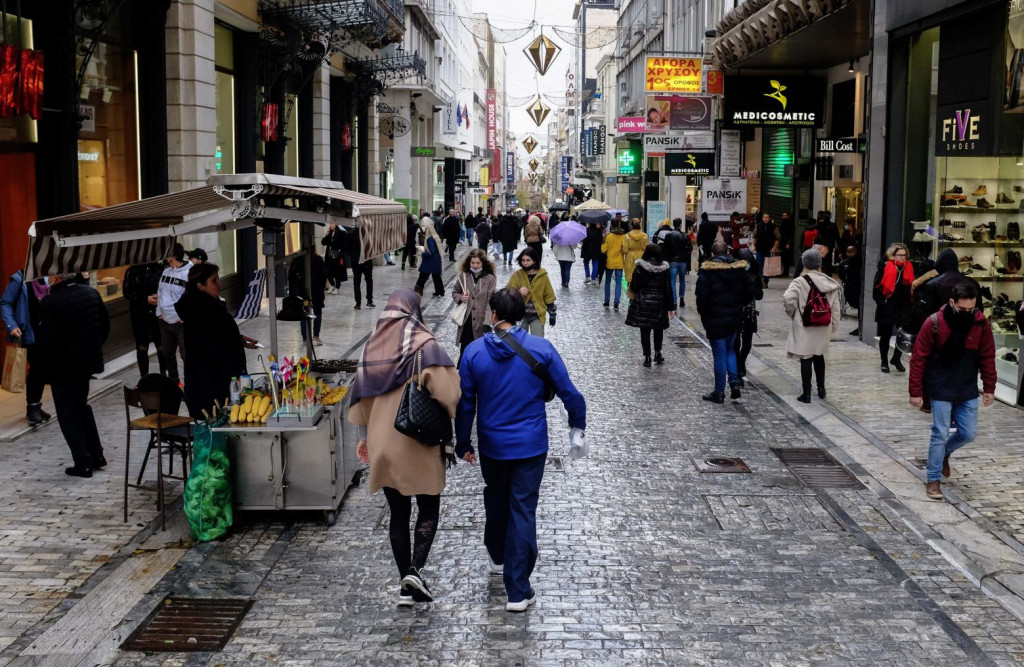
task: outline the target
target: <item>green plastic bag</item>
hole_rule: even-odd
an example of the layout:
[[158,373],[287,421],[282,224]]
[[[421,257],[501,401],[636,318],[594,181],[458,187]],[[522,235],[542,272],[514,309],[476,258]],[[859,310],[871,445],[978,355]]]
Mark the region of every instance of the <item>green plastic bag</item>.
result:
[[230,468],[224,433],[214,433],[211,429],[224,423],[225,416],[216,420],[199,423],[195,428],[193,446],[193,465],[184,491],[184,511],[195,539],[199,541],[210,541],[218,539],[228,532],[233,522],[232,493],[230,479]]

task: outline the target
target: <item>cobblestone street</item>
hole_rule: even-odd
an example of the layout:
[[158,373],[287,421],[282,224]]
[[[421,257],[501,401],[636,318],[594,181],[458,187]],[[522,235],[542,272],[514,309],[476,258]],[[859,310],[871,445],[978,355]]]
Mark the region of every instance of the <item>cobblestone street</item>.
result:
[[[547,330],[588,402],[589,459],[571,460],[556,402],[549,405],[552,465],[546,470],[538,513],[540,554],[534,581],[539,603],[524,615],[507,614],[500,578],[489,576],[482,540],[483,510],[480,469],[461,463],[449,473],[439,532],[425,574],[438,601],[403,611],[395,607],[397,583],[388,543],[386,503],[361,485],[351,488],[335,525],[328,529],[317,516],[244,514],[234,534],[218,544],[164,546],[153,553],[173,553],[153,580],[92,640],[44,654],[41,635],[73,614],[76,601],[102,586],[118,559],[130,555],[129,539],[154,516],[149,495],[133,494],[133,524],[120,524],[119,478],[67,481],[57,478],[66,449],[55,426],[27,436],[2,454],[6,468],[39,485],[8,485],[3,576],[17,579],[20,589],[4,586],[3,613],[10,645],[0,658],[20,664],[192,665],[196,664],[379,665],[408,664],[510,665],[645,664],[1015,664],[1024,662],[1024,632],[1020,620],[940,551],[868,470],[852,461],[819,423],[791,408],[793,391],[769,366],[785,367],[782,325],[769,314],[784,284],[780,279],[765,298],[762,361],[752,360],[753,382],[741,401],[716,406],[699,399],[710,383],[710,352],[686,326],[699,330],[693,309],[667,333],[664,366],[644,370],[637,331],[622,325],[626,315],[602,309],[603,288],[583,286],[581,266],[576,264],[570,290],[558,289],[559,326]],[[226,648],[218,654],[155,654],[118,652],[116,646],[167,595],[252,597],[254,604]],[[862,378],[852,356],[875,352],[859,343],[839,343],[830,368],[830,401],[911,460],[921,445],[923,416],[909,416],[895,376],[881,395],[874,389],[882,380]],[[819,448],[849,464],[866,489],[804,487],[770,448]],[[367,334],[380,309],[353,313],[348,292],[328,303],[324,354],[340,354]],[[119,392],[95,403],[113,472],[123,465],[123,415]],[[1019,414],[1005,405],[984,414],[977,450],[969,446],[964,467],[996,437],[994,422],[1019,425]],[[455,355],[454,325],[443,315],[451,304],[448,298],[424,302],[440,341]],[[697,465],[716,457],[742,457],[750,474],[702,474]],[[377,303],[414,276],[389,267],[378,271]],[[881,424],[900,425],[905,450]],[[48,552],[70,562],[50,565]],[[505,284],[511,269],[502,267],[498,283]],[[263,317],[246,327],[256,336]],[[546,269],[558,271],[552,257],[545,256]],[[151,530],[134,537],[139,546]]]

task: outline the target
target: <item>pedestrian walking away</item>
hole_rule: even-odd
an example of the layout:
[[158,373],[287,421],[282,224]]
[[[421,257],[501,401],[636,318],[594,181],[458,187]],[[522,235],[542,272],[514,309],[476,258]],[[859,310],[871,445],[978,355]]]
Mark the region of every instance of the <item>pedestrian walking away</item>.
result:
[[[532,335],[516,325],[525,314],[526,304],[517,289],[505,288],[491,297],[492,332],[468,346],[460,371],[462,393],[456,418],[456,454],[470,464],[477,463],[477,453],[472,444],[472,428],[475,420],[480,467],[485,485],[484,492],[485,517],[484,540],[491,574],[502,574],[507,598],[505,609],[511,612],[525,612],[537,599],[530,579],[538,557],[536,512],[549,444],[545,397],[549,382],[566,409],[572,435],[581,434],[586,430],[586,401],[574,385],[558,352],[550,342]],[[520,348],[546,370],[543,380],[515,349]]]
[[496,289],[496,278],[494,265],[483,250],[473,249],[465,256],[460,270],[460,274],[453,288],[453,298],[456,305],[463,303],[467,305],[465,319],[457,325],[456,340],[460,348],[460,363],[466,347],[472,342],[490,330],[490,298]]
[[362,297],[361,282],[365,282],[366,294],[366,306],[371,308],[375,307],[373,299],[373,262],[371,258],[360,263],[361,251],[361,236],[363,232],[359,228],[345,234],[343,249],[343,254],[346,264],[351,267],[353,279],[354,309],[359,310],[362,306]]
[[149,302],[149,296],[157,292],[164,267],[159,261],[150,263],[130,266],[125,273],[122,292],[129,305],[129,317],[136,348],[136,358],[140,377],[149,374],[149,346],[152,342],[156,348],[158,363],[161,374],[166,374],[165,358],[163,354],[159,320],[156,315],[156,307]]
[[[978,376],[982,381],[982,404],[987,407],[993,404],[997,375],[995,364],[995,343],[991,325],[977,305],[978,291],[971,285],[962,283],[953,287],[949,301],[923,323],[917,335],[910,363],[909,393],[911,406],[921,408],[926,394],[931,401],[932,423],[927,465],[926,494],[930,499],[942,499],[941,480],[951,474],[949,459],[954,452],[975,439],[978,425]],[[951,420],[955,420],[957,430],[950,435]]]
[[192,263],[185,260],[185,252],[181,243],[175,243],[167,259],[168,267],[163,271],[156,293],[149,296],[148,302],[155,306],[161,334],[161,347],[163,351],[166,371],[168,375],[175,383],[179,383],[180,379],[175,351],[181,356],[183,363],[185,358],[184,329],[173,306],[184,293]]
[[720,237],[720,228],[718,224],[710,221],[707,213],[702,211],[699,225],[697,229],[696,243],[699,249],[699,265],[711,258],[712,254],[712,245],[717,240],[725,240]]
[[631,229],[625,236],[623,243],[624,263],[623,267],[627,285],[631,283],[633,272],[636,266],[636,262],[641,258],[649,242],[649,239],[642,229],[642,225],[640,219],[634,218],[631,223]]
[[[325,285],[327,281],[327,272],[324,258],[320,257],[316,252],[315,248],[311,248],[309,257],[311,273],[312,296],[307,294],[305,276],[305,257],[298,257],[291,262],[288,273],[289,293],[309,301],[310,307],[314,316],[312,337],[315,345],[321,345],[320,335],[323,319],[323,311],[325,304]],[[308,318],[303,317],[300,324],[300,330],[302,341],[306,343],[308,334]],[[371,300],[368,305],[373,305]]]
[[585,284],[590,284],[599,281],[600,260],[603,256],[601,252],[601,247],[604,237],[602,223],[592,223],[587,226],[587,235],[581,245],[581,255],[583,262],[585,273]]
[[576,245],[565,245],[552,243],[552,249],[555,257],[559,264],[560,272],[561,286],[568,289],[571,277],[571,269],[575,261],[576,255]]
[[[405,271],[407,262],[410,268],[416,268],[416,248],[417,244],[416,239],[419,228],[415,216],[408,214],[406,224],[406,240],[403,248],[401,269]],[[427,217],[425,212],[421,211],[420,218]]]
[[676,306],[669,279],[669,265],[662,258],[661,248],[654,244],[649,244],[645,250],[642,258],[637,261],[628,295],[630,302],[625,321],[625,325],[639,328],[643,353],[643,367],[648,368],[652,366],[651,345],[651,337],[653,331],[654,353],[653,362],[660,365],[665,362],[662,352],[664,330],[669,327],[669,321],[675,317]]
[[897,328],[909,324],[912,302],[912,285],[915,279],[913,266],[909,261],[909,250],[903,243],[894,243],[888,249],[879,264],[873,282],[873,297],[876,304],[875,318],[879,340],[879,350],[881,358],[881,372],[890,373],[889,362],[899,373],[906,370],[901,361],[901,351],[894,346],[890,360],[889,353],[891,339]]
[[769,278],[764,276],[765,261],[768,256],[779,251],[781,240],[781,232],[768,212],[764,211],[754,233],[754,244],[758,271],[761,276],[763,287],[768,287]]
[[[826,399],[825,374],[825,360],[832,334],[837,330],[841,318],[840,305],[840,283],[820,270],[824,260],[818,251],[812,248],[802,254],[803,273],[792,280],[782,298],[786,314],[791,320],[789,337],[787,343],[787,354],[790,359],[800,359],[801,369],[802,392],[798,398],[801,402],[810,403],[812,370],[816,380],[819,398]],[[810,316],[808,310],[817,310],[818,316]],[[827,319],[821,315],[828,310]]]
[[[492,225],[489,219],[485,217],[477,222],[474,228],[467,227],[467,235],[472,238],[472,231],[475,231],[477,239],[478,248],[486,253],[492,238]],[[468,242],[472,245],[472,239]]]
[[420,220],[420,227],[422,238],[422,243],[416,247],[420,257],[419,276],[416,283],[415,292],[422,297],[424,287],[429,277],[433,279],[434,297],[444,296],[444,285],[442,279],[441,239],[437,234],[432,219],[426,216]]
[[111,330],[107,310],[98,292],[88,285],[79,283],[77,273],[52,277],[50,293],[39,303],[39,326],[36,335],[36,343],[47,360],[46,369],[60,428],[71,452],[74,464],[64,470],[68,476],[91,478],[94,469],[103,469],[107,464],[92,409],[88,403],[90,378],[104,371],[102,347]]
[[342,253],[344,245],[345,230],[334,223],[329,223],[327,232],[321,241],[325,249],[324,257],[329,285],[329,293],[338,295],[340,286],[348,277],[343,275],[342,262]]
[[[52,416],[42,409],[42,398],[45,387],[45,358],[39,354],[39,347],[36,343],[36,330],[39,314],[39,300],[50,291],[44,281],[34,281],[30,284],[24,282],[24,271],[20,270],[12,275],[0,301],[0,310],[7,334],[8,343],[23,346],[26,350],[26,359],[28,366],[25,379],[26,419],[29,424],[34,426],[49,420]],[[148,330],[151,336],[155,325]],[[148,341],[146,360],[148,364]],[[128,276],[126,271],[126,286]],[[144,303],[147,296],[143,296]]]
[[506,216],[501,226],[501,239],[503,255],[502,259],[507,266],[512,266],[514,254],[517,250],[518,244],[521,238],[523,229],[517,216]]
[[779,224],[779,229],[781,238],[780,242],[782,262],[783,277],[788,277],[790,269],[794,261],[794,250],[795,226],[791,216],[789,212],[783,212],[781,220]]
[[441,224],[441,233],[446,243],[449,261],[455,262],[455,251],[460,241],[461,235],[464,231],[455,210],[451,208],[448,215],[443,220]]
[[682,218],[675,218],[672,222],[672,227],[670,231],[664,234],[659,233],[658,238],[662,239],[661,245],[664,261],[668,262],[669,268],[670,284],[672,288],[673,300],[678,302],[679,308],[685,307],[686,282],[686,275],[692,260],[693,244],[689,237],[682,229],[683,223]]
[[544,319],[546,314],[550,326],[554,327],[556,320],[556,298],[546,270],[541,267],[540,253],[531,246],[521,252],[517,260],[521,268],[512,274],[506,287],[518,290],[525,300],[526,314],[521,318],[522,326],[535,336],[544,337]]
[[464,238],[468,245],[472,246],[474,242],[474,234],[480,224],[486,219],[481,209],[477,216],[471,212],[466,216],[463,224],[464,232]]
[[542,223],[537,214],[529,217],[527,224],[523,231],[524,239],[526,244],[537,251],[538,257],[542,256],[543,250],[543,244],[545,240]]
[[[423,572],[438,526],[441,494],[445,486],[446,468],[454,459],[448,447],[427,446],[397,431],[394,425],[405,386],[410,382],[418,382],[453,418],[460,396],[459,377],[453,363],[424,324],[418,295],[408,288],[401,288],[391,295],[361,355],[350,395],[349,421],[358,427],[357,457],[369,467],[369,493],[375,493],[382,488],[390,510],[389,538],[400,582],[397,604],[401,607],[434,600]],[[410,534],[412,497],[416,499],[418,512],[412,540]]]
[[215,405],[224,403],[228,397],[231,379],[247,374],[246,359],[243,348],[255,348],[257,340],[241,335],[237,324],[220,297],[219,268],[216,264],[205,263],[191,269],[185,293],[174,306],[183,323],[186,349],[185,366],[185,401],[191,416],[200,421],[214,414]]
[[613,282],[615,286],[614,310],[618,311],[621,298],[623,269],[625,264],[624,247],[626,232],[620,227],[613,224],[610,232],[605,237],[600,249],[605,257],[605,283],[603,307],[609,307],[610,291]]
[[744,387],[746,374],[745,364],[751,350],[753,337],[758,329],[758,317],[757,302],[763,298],[763,284],[758,266],[752,253],[747,249],[741,249],[738,254],[738,258],[747,262],[747,274],[753,286],[754,292],[753,299],[744,306],[740,328],[735,338],[735,345],[737,364],[737,373],[739,377],[739,386]]
[[728,246],[722,241],[717,241],[711,247],[712,257],[701,265],[695,289],[696,307],[713,352],[714,368],[714,390],[702,396],[704,400],[719,404],[724,403],[727,380],[731,391],[731,398],[736,399],[742,398],[737,370],[735,348],[735,338],[740,328],[744,308],[755,296],[753,285],[747,274],[748,262],[734,258],[729,253]]

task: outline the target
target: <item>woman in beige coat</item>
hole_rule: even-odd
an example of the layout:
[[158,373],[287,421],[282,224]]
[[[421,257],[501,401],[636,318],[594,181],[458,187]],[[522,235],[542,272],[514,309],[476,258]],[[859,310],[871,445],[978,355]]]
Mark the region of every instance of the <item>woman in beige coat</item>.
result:
[[467,345],[490,331],[491,313],[489,301],[496,288],[495,267],[485,251],[478,249],[472,249],[467,254],[462,264],[459,276],[453,289],[453,298],[457,306],[460,302],[468,304],[466,318],[457,328],[457,341],[460,347],[460,361]]
[[[423,323],[419,298],[412,289],[402,288],[393,293],[362,353],[351,393],[350,421],[361,428],[357,454],[361,462],[370,464],[369,486],[372,494],[382,487],[390,509],[389,537],[401,580],[398,606],[411,606],[416,601],[432,601],[432,596],[421,573],[437,529],[441,494],[445,485],[446,463],[455,461],[451,446],[430,447],[397,432],[394,425],[405,384],[418,379],[453,418],[461,393],[459,376],[452,362]],[[412,496],[417,500],[418,513],[412,546],[409,531]],[[414,375],[419,368],[423,370],[418,378]]]
[[[801,365],[802,392],[798,400],[805,403],[810,403],[812,367],[817,381],[818,396],[822,399],[826,398],[825,379],[825,358],[832,335],[837,328],[841,317],[840,306],[840,283],[821,272],[822,257],[818,250],[812,248],[802,254],[803,271],[801,275],[793,279],[783,296],[783,306],[792,323],[787,345],[788,357],[800,359]],[[831,314],[831,324],[826,326],[804,326],[803,315],[811,289],[810,282],[827,298]]]

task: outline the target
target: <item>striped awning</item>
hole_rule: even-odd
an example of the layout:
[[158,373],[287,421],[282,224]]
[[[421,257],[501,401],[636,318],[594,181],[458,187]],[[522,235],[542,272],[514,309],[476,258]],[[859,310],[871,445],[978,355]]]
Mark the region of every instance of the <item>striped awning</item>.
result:
[[[350,224],[352,215],[359,214],[356,224],[363,227],[363,259],[371,259],[405,244],[405,207],[397,202],[348,190],[339,182],[261,174],[211,176],[206,186],[103,208],[37,221],[31,227],[25,279],[30,280],[45,276],[102,269],[163,260],[179,235],[237,229],[253,224],[259,219]],[[267,198],[276,196],[300,200],[314,197],[316,206],[302,206],[298,209],[286,208]]]

